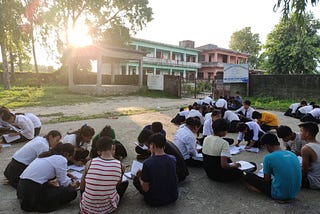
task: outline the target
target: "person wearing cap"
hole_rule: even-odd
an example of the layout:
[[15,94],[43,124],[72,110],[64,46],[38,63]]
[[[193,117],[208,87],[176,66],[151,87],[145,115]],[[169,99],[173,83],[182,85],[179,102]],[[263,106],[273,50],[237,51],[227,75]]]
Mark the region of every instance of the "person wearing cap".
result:
[[299,124],[300,130],[301,139],[306,141],[308,143],[302,148],[301,152],[302,160],[302,186],[306,188],[316,189],[320,189],[320,142],[316,140],[316,136],[319,131],[319,128],[317,124],[313,122],[307,122]]
[[271,133],[266,133],[261,139],[262,144],[264,144],[269,153],[264,157],[263,164],[263,169],[264,177],[262,178],[255,174],[248,172],[245,173],[244,178],[248,185],[254,189],[264,193],[265,194],[276,200],[283,201],[289,201],[295,198],[299,192],[301,187],[301,182],[302,178],[300,164],[298,159],[296,155],[289,151],[281,149],[280,144],[276,135]]
[[246,99],[243,103],[243,106],[236,110],[235,113],[237,113],[239,117],[241,122],[248,122],[253,120],[252,117],[252,113],[256,110],[249,105],[251,105],[251,101],[247,100]]

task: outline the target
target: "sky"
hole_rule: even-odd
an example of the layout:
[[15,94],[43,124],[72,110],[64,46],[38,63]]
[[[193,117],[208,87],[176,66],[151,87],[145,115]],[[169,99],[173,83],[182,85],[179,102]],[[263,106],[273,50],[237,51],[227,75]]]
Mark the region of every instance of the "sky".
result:
[[[177,45],[183,40],[191,40],[195,41],[195,46],[198,47],[207,44],[214,44],[224,48],[229,48],[229,43],[232,33],[240,30],[246,27],[251,27],[252,33],[259,33],[261,44],[265,43],[267,36],[279,22],[281,15],[280,9],[276,12],[273,11],[273,7],[277,0],[188,0],[149,0],[149,5],[153,11],[153,20],[147,24],[142,31],[138,32],[134,37],[168,44]],[[317,7],[311,8],[317,18],[320,18],[320,4]]]

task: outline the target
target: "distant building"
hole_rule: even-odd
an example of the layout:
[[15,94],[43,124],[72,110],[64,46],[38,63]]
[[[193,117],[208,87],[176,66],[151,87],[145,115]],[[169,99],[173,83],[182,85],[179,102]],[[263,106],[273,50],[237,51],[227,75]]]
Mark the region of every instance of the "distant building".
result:
[[221,48],[216,45],[210,44],[206,44],[208,45],[201,46],[197,48],[196,49],[200,51],[199,56],[199,62],[201,63],[201,67],[199,70],[198,75],[198,79],[209,79],[213,80],[217,73],[219,72],[223,72],[225,63],[232,64],[247,64],[248,60],[249,54],[242,53],[235,51],[233,51],[229,49]]
[[[186,78],[192,78],[197,77],[198,69],[202,66],[198,62],[199,50],[194,49],[194,41],[187,40],[179,42],[179,46],[178,46],[136,38],[132,38],[130,46],[134,50],[145,52],[146,54],[142,61],[143,65],[143,74],[161,74],[180,75]],[[120,64],[120,74],[125,75],[136,75],[138,71],[138,62],[128,62]]]

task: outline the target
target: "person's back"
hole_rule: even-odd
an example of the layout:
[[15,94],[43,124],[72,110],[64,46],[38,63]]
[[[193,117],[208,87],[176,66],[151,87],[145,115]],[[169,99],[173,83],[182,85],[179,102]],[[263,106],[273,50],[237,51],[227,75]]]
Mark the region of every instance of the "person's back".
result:
[[317,157],[318,158],[314,161],[310,163],[310,170],[307,175],[309,182],[310,188],[315,189],[320,189],[320,144],[318,143],[309,143],[304,146],[310,147],[313,150]]
[[117,193],[116,186],[121,179],[122,175],[121,169],[121,165],[120,161],[115,159],[109,160],[104,159],[97,157],[92,159],[91,163],[85,177],[85,184],[86,182],[85,190],[82,195],[81,203],[80,204],[82,213],[108,213],[114,211],[117,207],[120,198]]
[[258,121],[260,121],[264,124],[270,126],[279,126],[279,122],[278,117],[274,114],[270,112],[262,112],[262,118]]
[[183,181],[189,174],[186,164],[181,153],[177,147],[172,142],[168,141],[166,141],[164,152],[167,154],[175,156],[176,160],[176,172],[178,179],[179,182]]
[[264,173],[273,175],[272,183],[271,188],[271,194],[272,198],[282,200],[294,199],[300,190],[301,184],[301,170],[299,161],[295,154],[289,151],[283,150],[279,150],[271,153],[265,156],[263,164]]
[[147,203],[152,206],[160,206],[168,204],[173,202],[177,199],[178,195],[176,173],[176,161],[174,157],[165,153],[164,155],[153,155],[146,160],[143,165],[142,175],[141,178],[142,180],[150,183],[150,187],[149,191],[145,193],[144,198]]

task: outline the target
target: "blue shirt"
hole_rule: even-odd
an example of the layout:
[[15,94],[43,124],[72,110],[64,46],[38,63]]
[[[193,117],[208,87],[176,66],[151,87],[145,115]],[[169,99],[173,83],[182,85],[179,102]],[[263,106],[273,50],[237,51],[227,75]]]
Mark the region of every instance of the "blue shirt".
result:
[[164,155],[153,155],[148,158],[143,164],[143,166],[141,178],[144,182],[148,182],[150,186],[149,191],[144,194],[144,200],[149,204],[153,206],[160,206],[168,204],[173,202],[177,200],[178,194],[177,182],[176,169],[176,158],[171,155],[166,154]]
[[297,195],[300,190],[302,177],[300,164],[298,159],[296,155],[290,151],[282,150],[278,150],[280,151],[275,151],[269,154],[264,157],[263,165],[264,173],[265,174],[273,175],[272,183],[271,188],[271,194],[272,198],[277,199],[283,200],[288,199],[293,199]]

